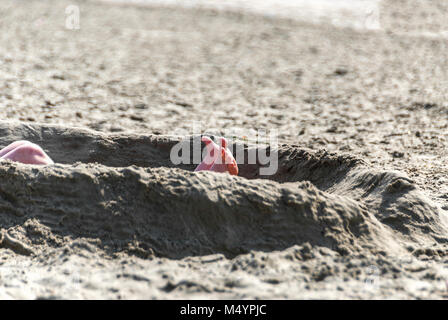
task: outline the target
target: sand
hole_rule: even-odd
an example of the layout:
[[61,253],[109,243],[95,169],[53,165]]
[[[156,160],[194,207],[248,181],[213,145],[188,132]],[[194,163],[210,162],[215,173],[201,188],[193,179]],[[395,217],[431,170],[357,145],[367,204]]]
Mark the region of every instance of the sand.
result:
[[[394,7],[384,6],[383,31],[361,31],[251,15],[207,10],[128,6],[89,2],[41,1],[0,2],[0,146],[23,138],[39,144],[58,163],[53,166],[29,166],[6,161],[0,162],[0,298],[189,299],[279,298],[304,299],[448,298],[448,227],[444,162],[447,125],[445,87],[447,77],[445,41],[442,37],[426,37],[412,33],[403,21],[392,21]],[[172,164],[169,150],[184,137],[187,144],[199,138],[191,129],[193,120],[202,124],[203,130],[222,134],[231,128],[278,130],[279,169],[273,176],[259,175],[260,163],[240,165],[239,177],[209,172],[193,173],[194,164]],[[65,7],[76,3],[81,11],[79,31],[65,28]],[[247,153],[254,148],[240,138],[237,143]]]

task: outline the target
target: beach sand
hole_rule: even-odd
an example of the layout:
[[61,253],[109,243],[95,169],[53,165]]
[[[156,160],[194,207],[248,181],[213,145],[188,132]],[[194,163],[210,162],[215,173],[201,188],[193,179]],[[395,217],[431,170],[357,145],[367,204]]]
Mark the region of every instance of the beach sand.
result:
[[[54,166],[38,167],[0,161],[0,299],[14,298],[177,299],[266,298],[309,299],[448,298],[448,207],[447,166],[445,162],[448,118],[445,88],[448,77],[446,41],[442,36],[425,36],[396,14],[397,6],[382,2],[382,31],[356,30],[246,14],[208,10],[117,5],[84,1],[1,1],[0,12],[0,147],[23,138],[39,144],[58,163]],[[190,135],[193,124],[201,123],[201,130],[223,134],[232,128],[277,130],[279,142],[279,170],[272,177],[259,175],[260,164],[241,164],[239,177],[207,172],[193,173],[194,164],[174,165],[170,160],[170,150],[179,140],[179,135]],[[80,10],[80,29],[68,29],[66,7],[76,4]],[[443,25],[434,23],[431,32],[443,31]],[[420,26],[425,26],[427,16],[421,16]],[[426,5],[431,12],[435,0]]]

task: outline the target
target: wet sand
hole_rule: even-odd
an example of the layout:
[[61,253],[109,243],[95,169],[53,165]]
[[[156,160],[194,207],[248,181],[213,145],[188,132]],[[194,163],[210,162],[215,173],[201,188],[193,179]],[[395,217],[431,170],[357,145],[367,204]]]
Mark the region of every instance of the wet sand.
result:
[[[364,298],[446,298],[448,226],[445,153],[447,125],[445,87],[447,77],[445,40],[414,35],[400,24],[400,32],[359,31],[251,15],[205,10],[123,6],[83,1],[77,3],[81,11],[80,30],[65,29],[65,8],[73,2],[57,1],[0,2],[0,118],[0,147],[22,138],[40,144],[58,165],[39,167],[0,162],[0,225],[3,236],[0,242],[1,298],[268,298]],[[173,165],[168,155],[180,132],[190,134],[192,120],[202,123],[204,129],[223,134],[230,128],[279,130],[279,170],[274,176],[259,176],[259,164],[241,165],[239,178],[209,172],[193,174],[194,165]],[[383,25],[396,25],[387,20],[395,15],[383,14]]]

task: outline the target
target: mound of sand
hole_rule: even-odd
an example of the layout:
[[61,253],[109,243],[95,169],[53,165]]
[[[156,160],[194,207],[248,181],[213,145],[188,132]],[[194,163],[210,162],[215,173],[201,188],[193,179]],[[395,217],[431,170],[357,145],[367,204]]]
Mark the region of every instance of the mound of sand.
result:
[[[39,144],[58,163],[53,166],[40,167],[2,161],[0,165],[0,223],[3,235],[1,246],[34,261],[39,261],[51,252],[79,259],[85,255],[81,251],[100,252],[99,256],[112,260],[132,256],[145,262],[168,258],[178,260],[217,254],[222,259],[231,261],[254,251],[268,253],[304,246],[309,254],[316,250],[326,250],[327,255],[341,257],[417,257],[423,253],[432,260],[443,258],[447,253],[448,229],[442,220],[440,211],[405,175],[369,167],[364,161],[348,156],[311,151],[288,145],[279,145],[279,171],[273,176],[259,176],[259,164],[240,165],[240,176],[208,172],[193,173],[194,164],[175,167],[170,160],[170,149],[181,140],[175,137],[152,135],[105,134],[89,130],[56,126],[0,122],[0,146],[5,146],[13,141],[25,139]],[[192,137],[183,141],[188,144],[199,137]],[[246,154],[251,147],[245,146]]]

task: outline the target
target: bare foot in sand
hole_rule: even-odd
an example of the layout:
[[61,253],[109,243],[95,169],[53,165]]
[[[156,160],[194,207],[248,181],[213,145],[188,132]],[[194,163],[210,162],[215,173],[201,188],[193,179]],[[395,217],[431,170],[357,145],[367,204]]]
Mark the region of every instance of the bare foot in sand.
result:
[[32,164],[43,165],[54,164],[53,160],[43,151],[41,147],[35,144],[28,141],[17,141],[0,150],[0,159],[7,159],[13,161],[20,162],[26,164]]
[[229,149],[227,148],[228,144],[227,140],[225,138],[221,137],[219,141],[221,145],[219,145],[214,142],[208,137],[203,136],[201,140],[206,143],[206,148],[207,154],[203,161],[196,167],[195,171],[201,171],[205,170],[217,172],[227,172],[233,175],[238,175],[238,167],[236,161],[233,156]]

